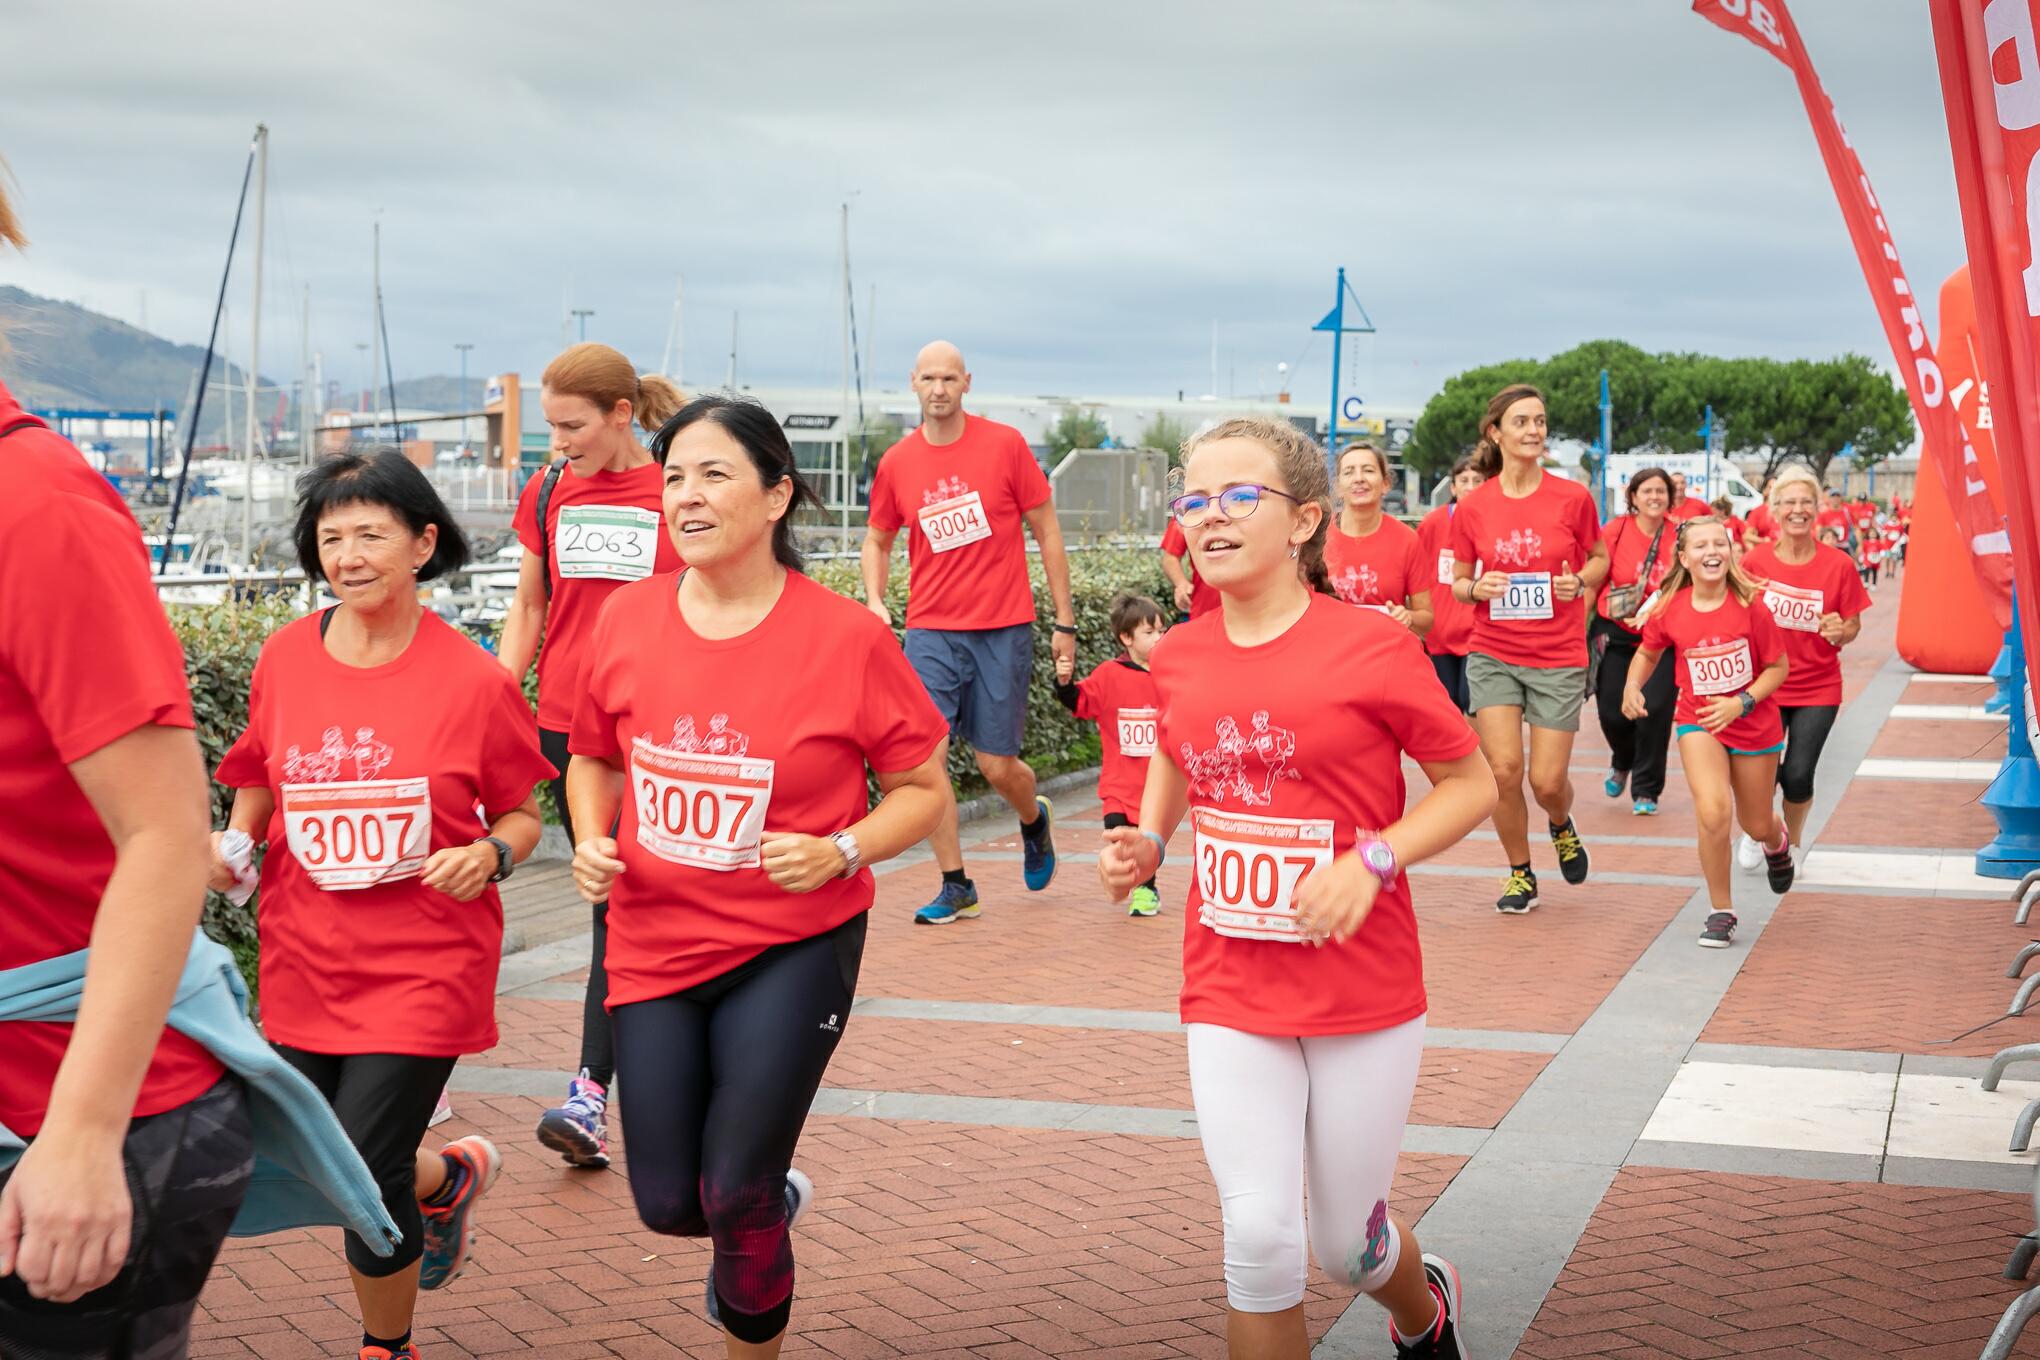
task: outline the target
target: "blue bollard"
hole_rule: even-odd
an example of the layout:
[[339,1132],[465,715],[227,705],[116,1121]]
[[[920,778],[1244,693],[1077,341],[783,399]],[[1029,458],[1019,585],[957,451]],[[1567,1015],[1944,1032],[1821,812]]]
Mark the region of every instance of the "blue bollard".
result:
[[2012,637],[2017,631],[2016,619],[2013,626],[2007,633],[2007,637],[1988,672],[1996,687],[1992,696],[1986,700],[1984,707],[1990,713],[2008,713],[2013,703],[2013,681],[2014,669]]
[[2035,720],[2031,672],[2016,619],[2017,603],[2014,599],[2015,622],[2007,635],[2006,650],[2011,674],[2008,753],[1996,778],[1980,800],[1998,822],[1999,836],[1976,853],[1975,872],[1982,876],[2017,880],[2040,867],[2040,761],[2036,761],[2034,746]]

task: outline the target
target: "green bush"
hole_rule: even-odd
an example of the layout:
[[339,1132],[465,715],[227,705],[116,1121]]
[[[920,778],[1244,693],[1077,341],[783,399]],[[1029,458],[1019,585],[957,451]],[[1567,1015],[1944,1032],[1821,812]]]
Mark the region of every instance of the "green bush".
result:
[[[246,726],[249,681],[259,650],[270,633],[302,614],[302,595],[287,593],[206,606],[172,607],[170,617],[184,649],[200,742],[210,771]],[[1078,676],[1120,652],[1107,621],[1111,600],[1124,589],[1147,594],[1166,606],[1171,593],[1153,549],[1115,548],[1071,552],[1072,598],[1078,627]],[[1056,699],[1050,642],[1053,605],[1038,558],[1029,559],[1037,606],[1033,673],[1023,757],[1043,776],[1089,767],[1100,759],[1096,725],[1078,722]],[[255,899],[238,909],[217,894],[209,894],[204,920],[206,932],[234,951],[253,989],[256,948]],[[812,577],[837,592],[863,598],[856,562],[834,560],[812,564]],[[948,769],[961,797],[983,792],[986,787],[967,748],[952,746]],[[903,567],[896,560],[887,599],[897,626],[904,617],[908,581]],[[214,825],[224,826],[234,791],[216,784],[212,788]],[[558,820],[548,791],[541,787],[541,803],[549,822]],[[525,695],[535,708],[535,666],[526,678]]]

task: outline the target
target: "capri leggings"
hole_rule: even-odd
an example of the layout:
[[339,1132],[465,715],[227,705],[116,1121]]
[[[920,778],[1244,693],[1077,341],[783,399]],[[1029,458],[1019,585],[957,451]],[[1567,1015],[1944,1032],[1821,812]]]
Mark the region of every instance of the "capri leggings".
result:
[[[1400,1234],[1388,1217],[1387,1201],[1422,1056],[1425,1019],[1421,1016],[1390,1029],[1367,1033],[1296,1038],[1258,1035],[1210,1024],[1189,1025],[1189,1069],[1203,1146],[1221,1198],[1224,1226],[1224,1271],[1229,1305],[1242,1312],[1278,1312],[1296,1306],[1304,1297],[1307,1267],[1306,1246],[1329,1276],[1366,1292],[1381,1289],[1394,1272],[1401,1248]],[[1306,1163],[1311,1187],[1307,1229],[1304,1196]]]
[[1778,778],[1785,801],[1798,804],[1808,803],[1813,799],[1816,767],[1838,713],[1838,705],[1782,706],[1780,710],[1786,738],[1785,750],[1780,760]]
[[325,1055],[274,1043],[275,1050],[323,1094],[380,1188],[383,1204],[401,1232],[401,1240],[392,1256],[379,1257],[351,1230],[345,1236],[345,1255],[350,1267],[370,1279],[393,1276],[420,1260],[423,1248],[423,1220],[416,1192],[416,1155],[438,1100],[456,1064],[457,1058],[388,1054]]
[[783,1332],[790,1315],[794,1266],[786,1219],[785,1186],[799,1134],[852,1007],[867,923],[861,914],[826,934],[768,949],[728,973],[667,997],[618,1005],[612,1010],[619,1076],[629,1095],[620,1105],[631,1191],[642,1221],[656,1233],[713,1239],[716,1300],[725,1329],[739,1341],[761,1345]]

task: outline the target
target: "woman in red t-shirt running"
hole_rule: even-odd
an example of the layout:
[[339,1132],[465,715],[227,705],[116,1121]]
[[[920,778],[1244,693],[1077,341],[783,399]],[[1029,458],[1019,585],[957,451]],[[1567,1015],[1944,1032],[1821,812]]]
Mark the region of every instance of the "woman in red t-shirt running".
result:
[[1434,622],[1426,572],[1415,532],[1383,511],[1383,497],[1389,478],[1386,456],[1371,444],[1360,442],[1348,446],[1339,456],[1337,492],[1340,510],[1328,529],[1325,551],[1327,570],[1335,592],[1348,603],[1385,613],[1422,639]]
[[[1490,479],[1461,503],[1453,519],[1454,597],[1476,606],[1467,673],[1473,720],[1500,793],[1492,820],[1509,865],[1496,911],[1522,915],[1538,906],[1537,880],[1531,864],[1525,782],[1544,814],[1562,876],[1570,885],[1586,881],[1590,860],[1572,818],[1574,791],[1568,769],[1586,689],[1588,658],[1584,598],[1600,587],[1608,568],[1608,552],[1593,497],[1582,485],[1543,471],[1548,421],[1542,394],[1528,383],[1505,387],[1487,405],[1473,462]],[[1527,722],[1530,733],[1526,762],[1523,729]]]
[[340,603],[281,628],[264,643],[251,680],[248,725],[219,764],[218,780],[237,789],[226,831],[213,833],[212,887],[223,892],[237,880],[220,843],[229,831],[270,848],[261,865],[259,924],[264,1029],[274,1048],[324,1094],[377,1182],[403,1238],[392,1255],[379,1256],[350,1232],[345,1251],[363,1321],[362,1360],[415,1356],[409,1333],[418,1289],[439,1289],[461,1271],[471,1236],[470,1213],[501,1167],[495,1147],[477,1135],[429,1152],[419,1147],[457,1057],[495,1046],[494,993],[503,932],[497,884],[535,847],[541,831],[535,789],[554,769],[542,756],[519,689],[482,649],[420,605],[419,585],[464,564],[469,549],[455,521],[423,474],[397,451],[326,458],[302,479],[294,539],[307,579],[322,580]]
[[[547,366],[542,379],[541,402],[557,461],[525,484],[512,522],[524,550],[517,587],[507,611],[498,648],[499,660],[521,684],[536,655],[539,669],[538,728],[541,748],[562,775],[551,782],[552,801],[570,846],[576,839],[565,792],[568,740],[584,653],[602,603],[623,584],[680,566],[673,545],[659,524],[662,472],[632,427],[655,431],[683,404],[680,390],[665,376],[638,373],[625,355],[606,345],[586,341],[566,349]],[[603,1003],[607,903],[593,905],[591,963],[584,997],[579,1069],[563,1105],[545,1110],[537,1127],[537,1138],[573,1167],[607,1167],[606,1094],[614,1075],[613,1043]]]
[[1603,534],[1609,546],[1610,572],[1590,623],[1590,647],[1601,653],[1595,667],[1595,697],[1599,722],[1611,752],[1610,771],[1603,785],[1608,798],[1618,798],[1628,788],[1636,816],[1655,815],[1665,782],[1675,688],[1670,672],[1654,673],[1645,686],[1651,709],[1642,720],[1631,719],[1622,710],[1629,664],[1642,637],[1636,615],[1673,565],[1676,526],[1668,520],[1672,482],[1664,469],[1650,466],[1633,473],[1625,489],[1628,512],[1607,523]]
[[[657,1233],[713,1239],[706,1305],[732,1356],[777,1356],[791,1311],[794,1264],[788,1229],[812,1203],[813,1185],[790,1165],[806,1116],[850,1013],[875,884],[867,866],[895,856],[933,831],[951,797],[941,759],[947,728],[889,628],[870,611],[806,578],[791,533],[792,514],[813,500],[778,421],[755,401],[715,395],[694,400],[663,425],[651,447],[664,466],[663,519],[687,567],[622,587],[606,605],[589,648],[571,739],[568,794],[577,826],[594,832],[577,845],[573,873],[585,899],[610,902],[607,1002],[614,1026],[631,1191],[641,1219]],[[869,805],[866,772],[875,771],[881,799]]]
[[1628,670],[1624,709],[1634,719],[1649,711],[1644,686],[1666,651],[1676,649],[1679,693],[1675,712],[1682,762],[1699,826],[1698,849],[1712,908],[1698,942],[1704,947],[1727,948],[1735,926],[1730,873],[1730,834],[1736,822],[1763,846],[1771,890],[1782,895],[1795,877],[1788,837],[1771,801],[1783,740],[1775,693],[1786,678],[1788,663],[1780,633],[1769,611],[1757,600],[1758,586],[1736,565],[1727,526],[1711,515],[1683,521],[1678,528],[1678,559],[1644,621],[1643,639]]
[[[1221,610],[1171,630],[1154,651],[1153,673],[1161,708],[1159,758],[1150,761],[1138,826],[1105,831],[1099,873],[1116,899],[1153,875],[1186,812],[1194,829],[1181,1013],[1189,1029],[1189,1067],[1201,1136],[1223,1208],[1230,1354],[1260,1360],[1302,1360],[1310,1351],[1303,1310],[1307,1240],[1323,1269],[1386,1307],[1402,1357],[1462,1357],[1457,1273],[1439,1257],[1426,1257],[1386,1204],[1420,1059],[1427,1001],[1406,867],[1457,843],[1493,808],[1495,786],[1471,730],[1439,686],[1415,637],[1380,614],[1346,607],[1331,595],[1322,557],[1330,507],[1323,450],[1285,422],[1230,420],[1191,441],[1172,511],[1184,525],[1198,570],[1222,593]],[[1407,812],[1400,760],[1408,753],[1433,787]]]
[[1454,556],[1451,544],[1451,526],[1458,502],[1482,485],[1487,478],[1473,466],[1471,457],[1461,457],[1450,470],[1450,500],[1428,513],[1417,530],[1419,555],[1425,564],[1436,564],[1429,589],[1433,611],[1433,623],[1424,636],[1425,649],[1441,682],[1462,712],[1471,712],[1466,671],[1475,607],[1457,600],[1452,592]]

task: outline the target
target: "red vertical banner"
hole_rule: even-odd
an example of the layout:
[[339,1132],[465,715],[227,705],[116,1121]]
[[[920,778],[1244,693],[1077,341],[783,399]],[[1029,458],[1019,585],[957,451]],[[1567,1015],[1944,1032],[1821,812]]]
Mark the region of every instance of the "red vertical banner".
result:
[[1866,175],[1820,82],[1783,0],[1694,0],[1693,11],[1731,33],[1740,34],[1784,63],[1794,76],[1848,231],[1920,427],[1923,460],[1932,466],[1947,496],[1979,586],[2000,628],[2011,623],[2011,552],[2002,517],[1976,467],[1976,458],[1953,406],[1914,293]]
[[1979,358],[1990,388],[1993,444],[2008,507],[2015,569],[2023,607],[2021,624],[2029,666],[2040,656],[2040,474],[2040,364],[2036,364],[2036,342],[2040,342],[2040,260],[2035,260],[2032,216],[2040,207],[2032,178],[2040,164],[2040,41],[2036,41],[2036,0],[1932,0],[1931,12],[1966,242]]

